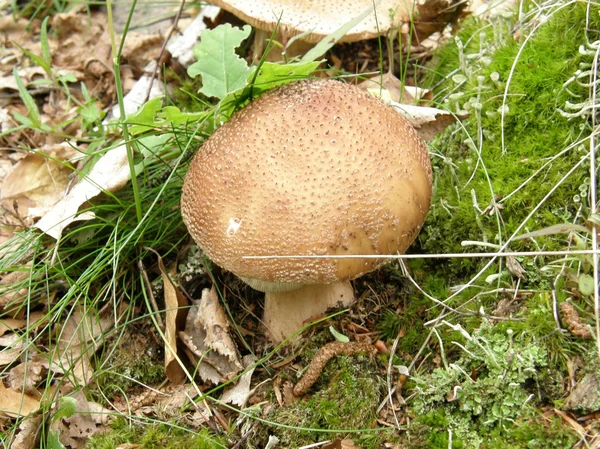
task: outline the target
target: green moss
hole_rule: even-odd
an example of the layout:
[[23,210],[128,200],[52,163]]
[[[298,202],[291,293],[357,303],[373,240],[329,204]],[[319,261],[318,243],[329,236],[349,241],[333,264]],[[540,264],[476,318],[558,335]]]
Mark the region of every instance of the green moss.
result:
[[135,444],[138,449],[178,449],[182,448],[197,449],[220,449],[228,447],[226,442],[209,433],[205,428],[196,432],[177,427],[160,424],[133,425],[128,423],[125,419],[119,418],[112,425],[111,430],[101,434],[97,434],[91,437],[86,445],[86,449],[114,449],[124,443]]
[[[450,447],[454,449],[482,448],[495,449],[522,449],[563,448],[570,447],[578,441],[579,437],[571,428],[564,426],[560,419],[553,416],[535,417],[501,428],[492,429],[485,437],[480,436],[475,425],[470,419],[452,414],[442,408],[416,417],[410,429],[402,443],[406,449],[446,449]],[[452,446],[448,444],[452,438]]]
[[[538,27],[526,43],[523,39],[533,28],[529,27],[524,30],[520,41],[513,39],[512,22],[502,18],[487,24],[475,19],[466,21],[455,42],[443,48],[437,56],[438,67],[431,79],[432,84],[442,79],[442,74],[455,73],[454,77],[448,77],[437,87],[437,98],[443,98],[448,108],[454,111],[469,110],[470,116],[437,138],[432,145],[435,191],[431,212],[419,240],[424,250],[439,253],[462,252],[461,241],[470,240],[501,244],[523,223],[526,217],[581,157],[581,149],[576,146],[544,168],[535,179],[513,194],[535,171],[541,168],[550,158],[589,134],[590,130],[585,117],[569,119],[560,114],[567,102],[577,102],[588,95],[584,88],[571,85],[566,89],[563,84],[592,56],[581,55],[578,47],[586,42],[586,3],[578,2],[550,12],[547,23]],[[528,229],[537,229],[573,219],[581,203],[586,207],[584,195],[580,195],[581,175],[587,169],[584,164],[578,174],[566,180],[526,225]],[[443,267],[446,279],[449,275],[457,281],[469,275],[484,262],[474,260],[457,259],[436,264]],[[597,6],[591,4],[590,41],[599,38],[600,19]],[[502,209],[495,211],[492,207],[482,214],[494,201],[502,201]],[[522,241],[510,246],[514,249],[525,249],[528,245]],[[547,249],[558,248],[564,243],[548,243]],[[503,123],[500,110],[507,107]],[[579,203],[573,201],[577,194]]]
[[[377,364],[365,356],[339,356],[329,362],[317,382],[308,393],[307,398],[291,406],[277,409],[266,418],[280,426],[271,425],[259,437],[266,438],[265,432],[278,436],[282,447],[292,448],[338,437],[347,437],[360,442],[363,448],[376,448],[383,440],[385,432],[370,431],[376,419],[375,413],[382,396],[383,384],[379,377],[372,374],[378,370]],[[324,434],[322,430],[335,430],[335,432]],[[355,431],[365,429],[358,434],[347,431]]]
[[127,330],[126,334],[116,339],[105,349],[104,354],[100,354],[99,359],[104,361],[94,379],[96,388],[90,390],[95,400],[105,404],[105,397],[112,401],[115,396],[132,393],[137,385],[157,385],[165,379],[164,368],[158,349],[154,347],[155,343],[149,336]]

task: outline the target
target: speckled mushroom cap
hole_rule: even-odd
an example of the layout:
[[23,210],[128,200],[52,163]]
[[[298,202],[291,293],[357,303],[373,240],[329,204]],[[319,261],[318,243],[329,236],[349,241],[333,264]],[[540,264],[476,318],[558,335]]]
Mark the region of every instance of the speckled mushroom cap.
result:
[[380,259],[242,259],[251,255],[297,255],[394,254],[404,252],[419,232],[430,207],[432,175],[427,149],[416,132],[401,115],[378,99],[355,87],[335,80],[313,80],[293,83],[266,93],[238,112],[208,139],[192,161],[184,183],[181,208],[184,220],[193,238],[214,262],[239,276],[263,281],[290,284],[329,283],[352,279],[372,270],[384,262]]
[[[373,0],[211,0],[210,2],[234,14],[238,17],[256,28],[271,32],[277,25],[280,34],[290,37],[303,33],[309,33],[301,38],[310,43],[316,43],[342,26],[351,21],[368,8],[373,6]],[[412,7],[412,1],[406,0],[382,0],[376,9],[377,15],[373,13],[358,24],[339,41],[348,42],[377,37],[386,33],[390,28],[397,28],[402,21],[408,20],[410,11]],[[393,20],[389,11],[395,11]]]

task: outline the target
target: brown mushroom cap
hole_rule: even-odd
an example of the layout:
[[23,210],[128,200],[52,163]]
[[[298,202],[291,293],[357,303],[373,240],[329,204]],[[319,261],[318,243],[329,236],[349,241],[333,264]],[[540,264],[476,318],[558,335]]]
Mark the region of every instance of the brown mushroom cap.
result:
[[430,207],[432,175],[427,149],[416,132],[403,117],[380,100],[353,86],[335,80],[312,80],[293,83],[266,93],[238,112],[208,139],[192,161],[183,187],[182,214],[190,233],[207,255],[217,264],[239,276],[269,282],[289,284],[322,284],[352,279],[372,270],[385,261],[378,259],[242,259],[251,255],[364,255],[403,253],[419,232]]
[[[289,38],[302,33],[309,33],[301,38],[307,42],[316,43],[342,26],[350,22],[368,8],[373,6],[373,0],[228,0],[211,0],[210,2],[234,14],[241,19],[258,29],[270,32],[278,27],[279,33]],[[382,0],[376,9],[377,15],[373,13],[358,24],[339,41],[348,42],[377,37],[386,33],[390,28],[397,28],[401,22],[409,19],[412,2],[399,0]],[[393,21],[389,11],[395,11]]]

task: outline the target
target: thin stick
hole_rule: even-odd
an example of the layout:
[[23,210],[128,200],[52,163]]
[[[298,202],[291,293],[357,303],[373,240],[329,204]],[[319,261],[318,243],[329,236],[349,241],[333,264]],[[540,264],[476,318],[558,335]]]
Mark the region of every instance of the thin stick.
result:
[[600,249],[576,250],[552,251],[517,251],[495,252],[463,253],[431,254],[399,254],[375,255],[371,254],[359,255],[280,255],[251,256],[243,256],[242,259],[435,259],[458,258],[493,258],[498,257],[559,256],[584,255],[595,255],[596,259],[600,253]]

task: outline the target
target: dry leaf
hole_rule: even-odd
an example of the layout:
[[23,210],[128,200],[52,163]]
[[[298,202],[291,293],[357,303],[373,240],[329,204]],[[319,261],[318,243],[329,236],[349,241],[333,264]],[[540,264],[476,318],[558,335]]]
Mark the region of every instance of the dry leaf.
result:
[[39,439],[41,435],[41,429],[43,416],[41,414],[23,419],[19,426],[18,434],[15,437],[10,447],[12,449],[33,449],[39,446]]
[[0,337],[0,346],[2,349],[0,352],[0,367],[2,367],[11,364],[17,360],[20,356],[24,345],[22,337],[16,334],[11,334],[4,336]]
[[184,327],[185,323],[187,300],[173,283],[163,264],[162,258],[158,255],[158,264],[161,274],[163,282],[166,311],[165,346],[165,374],[170,381],[177,384],[182,382],[185,378],[185,373],[178,359],[177,352],[177,332]]
[[35,398],[26,394],[5,387],[2,381],[0,381],[0,416],[4,414],[13,417],[27,416],[36,411],[39,407],[39,401]]
[[[113,328],[116,324],[112,315],[102,316],[93,315],[88,309],[87,313],[82,307],[77,307],[64,324],[59,334],[58,344],[55,349],[50,366],[50,370],[67,375],[72,385],[87,385],[92,376],[93,372],[90,362],[90,358],[104,341],[104,335],[108,330]],[[119,317],[123,314],[119,313]]]
[[[39,154],[31,154],[19,161],[7,175],[0,187],[0,201],[3,208],[17,214],[24,219],[30,219],[31,223],[33,218],[39,217],[45,213],[61,199],[68,182],[68,176],[71,170],[64,165]],[[15,210],[15,202],[19,208]]]
[[24,327],[29,323],[29,329],[32,330],[35,328],[34,325],[42,322],[42,320],[45,316],[43,312],[33,312],[29,314],[29,320],[24,319],[6,318],[0,318],[0,336],[3,336],[6,332],[15,330],[20,329]]
[[349,439],[336,439],[322,446],[323,449],[360,449],[361,447],[357,445],[355,445],[353,440]]
[[22,288],[16,291],[11,287],[29,278],[30,274],[29,269],[25,269],[31,264],[29,262],[22,270],[12,271],[3,276],[0,280],[0,310],[3,310],[5,313],[11,309],[14,309],[19,311],[15,316],[11,315],[11,318],[17,318],[23,314],[21,306],[27,295],[28,289],[26,288]]
[[80,206],[103,191],[115,192],[121,189],[130,179],[130,171],[128,163],[126,146],[123,144],[106,152],[96,163],[88,175],[82,179],[47,213],[39,220],[35,226],[50,236],[58,240],[66,227],[74,221],[83,220],[89,220],[95,217],[93,213],[87,212],[77,215]]
[[58,433],[59,441],[65,446],[74,449],[81,449],[85,448],[89,438],[101,430],[103,430],[103,426],[110,411],[96,403],[87,401],[81,390],[70,396],[76,399],[76,410],[74,414],[69,417],[64,417],[53,422],[49,428]]
[[[221,400],[223,402],[233,404],[242,407],[244,407],[249,399],[252,375],[255,368],[253,367],[240,377],[235,385],[225,388]],[[243,357],[244,369],[247,369],[256,363],[256,356],[250,354]]]
[[17,391],[24,391],[33,397],[38,396],[37,386],[46,374],[48,366],[48,361],[37,354],[39,357],[34,357],[29,361],[20,363],[9,371],[8,382],[10,388]]
[[408,120],[422,138],[427,141],[431,139],[444,130],[451,124],[455,122],[457,117],[449,112],[435,108],[402,104],[395,102],[390,102],[391,105]]
[[432,93],[430,91],[413,86],[403,86],[403,83],[392,73],[387,72],[383,74],[375,76],[358,84],[357,87],[367,91],[374,95],[385,99],[404,104],[420,105],[423,100],[432,100]]
[[230,379],[242,370],[242,366],[237,349],[230,336],[228,331],[230,323],[220,303],[214,288],[204,289],[200,300],[194,302],[188,313],[184,331],[180,333],[180,338],[191,352],[196,356],[200,363],[197,369],[202,379],[211,381],[216,384]]

